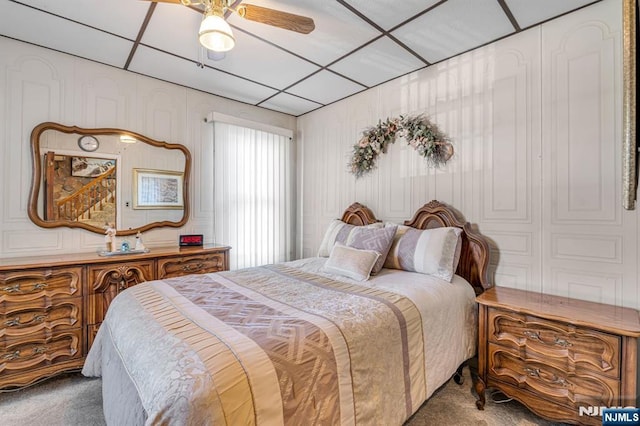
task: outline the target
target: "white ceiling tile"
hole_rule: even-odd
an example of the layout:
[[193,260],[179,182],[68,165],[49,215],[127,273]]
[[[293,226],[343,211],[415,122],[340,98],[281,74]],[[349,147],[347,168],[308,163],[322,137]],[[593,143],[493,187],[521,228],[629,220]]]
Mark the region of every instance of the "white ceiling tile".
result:
[[327,104],[361,91],[366,88],[351,81],[341,77],[329,71],[324,70],[299,83],[287,90],[288,92],[319,103]]
[[[298,115],[423,67],[423,62],[382,34],[378,28],[389,30],[411,19],[408,23],[394,30],[392,35],[429,62],[437,62],[515,32],[498,0],[267,0],[249,0],[253,4],[311,17],[316,25],[315,31],[305,35],[242,19],[233,13],[228,17],[237,39],[236,47],[219,60],[210,59],[196,39],[202,13],[178,4],[132,0],[0,0],[0,35],[122,68],[125,64],[150,8],[154,10],[129,69],[142,74],[243,102],[257,104],[266,99],[263,105],[268,108]],[[504,0],[523,29],[594,2],[590,0]],[[204,69],[197,68],[197,63],[204,63]]]
[[259,106],[297,116],[321,107],[323,105],[285,93],[279,93],[279,94],[258,105]]
[[515,31],[508,18],[496,0],[450,0],[435,8],[428,13],[412,21],[392,32],[396,37],[427,60],[433,63],[450,57],[501,37]]
[[[11,2],[3,1],[0,4],[0,34],[48,48],[57,50],[99,62],[123,68],[133,44],[132,42],[49,14]],[[28,21],[29,25],[25,25]]]
[[362,83],[370,87],[416,70],[425,66],[426,64],[404,49],[400,48],[397,43],[386,37],[382,37],[351,55],[330,66],[329,68],[344,75]]
[[150,5],[150,2],[126,0],[28,0],[21,3],[79,22],[84,23],[89,26],[131,39],[135,40]]
[[366,16],[382,28],[388,30],[405,21],[415,15],[429,8],[441,0],[405,0],[401,1],[393,0],[381,0],[377,1],[365,0],[347,0],[345,1]]
[[198,31],[202,16],[200,13],[195,11],[180,4],[174,4],[158,3],[143,35],[141,42],[146,45],[187,58],[194,60],[198,60],[203,56],[202,49],[198,41]]
[[256,35],[321,65],[325,65],[341,57],[379,35],[380,33],[336,1],[321,0],[266,0],[253,2],[262,6],[310,17],[315,21],[315,29],[309,34],[305,35],[259,23],[248,21],[234,14],[229,17],[229,22]]
[[238,48],[227,52],[224,59],[217,61],[204,61],[211,66],[238,75],[242,75],[251,80],[280,89],[287,87],[318,70],[318,66],[311,63],[236,29],[234,34]]
[[537,0],[533,2],[529,0],[506,0],[507,5],[511,11],[521,28],[526,28],[551,18],[576,9],[582,6],[592,3],[595,0],[565,0],[561,1],[555,0]]
[[210,68],[199,68],[195,63],[140,45],[130,66],[130,70],[167,81],[182,85],[188,82],[189,87],[248,103],[255,104],[277,92],[272,89],[230,75]]

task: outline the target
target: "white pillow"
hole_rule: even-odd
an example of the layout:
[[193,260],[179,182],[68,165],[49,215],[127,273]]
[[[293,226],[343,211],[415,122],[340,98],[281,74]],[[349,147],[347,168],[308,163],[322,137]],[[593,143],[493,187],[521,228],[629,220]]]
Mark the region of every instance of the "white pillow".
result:
[[[347,243],[352,230],[358,227],[358,226],[348,224],[338,219],[334,219],[330,223],[326,231],[317,255],[319,257],[328,257],[333,247],[336,242]],[[364,226],[367,228],[382,228],[385,226],[381,221],[376,223]]]
[[393,243],[385,262],[384,267],[422,273],[434,276],[450,282],[455,272],[459,258],[461,244],[460,237],[462,230],[456,227],[443,227],[424,230],[420,230],[405,226],[399,226]]
[[372,250],[363,250],[343,245],[342,243],[338,242],[332,248],[330,255],[323,268],[324,271],[330,273],[347,277],[357,281],[365,281],[369,279],[372,270],[380,254],[376,251]]

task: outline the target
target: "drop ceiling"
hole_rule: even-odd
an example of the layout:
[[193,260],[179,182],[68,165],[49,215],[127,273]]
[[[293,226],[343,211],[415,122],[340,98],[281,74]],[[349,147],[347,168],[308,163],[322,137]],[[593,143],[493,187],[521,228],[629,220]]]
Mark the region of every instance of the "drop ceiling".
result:
[[194,9],[179,4],[159,3],[137,0],[0,0],[0,35],[249,104],[298,116],[395,78],[521,31],[596,2],[591,0],[252,0],[248,3],[310,17],[316,22],[314,31],[306,35],[246,20],[233,13],[227,17],[236,39],[236,46],[222,58],[212,59],[198,43],[197,34],[202,15]]

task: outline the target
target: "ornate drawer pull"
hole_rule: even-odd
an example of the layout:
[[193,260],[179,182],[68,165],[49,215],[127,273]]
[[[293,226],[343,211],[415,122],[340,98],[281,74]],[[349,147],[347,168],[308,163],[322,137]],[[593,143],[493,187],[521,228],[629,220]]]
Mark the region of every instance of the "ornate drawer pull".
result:
[[534,331],[525,330],[523,333],[525,336],[531,339],[541,341],[541,339],[539,333]]
[[[21,286],[20,282],[10,286],[3,287],[2,290],[3,291],[10,294],[13,293],[17,293],[22,292]],[[32,291],[35,291],[45,289],[49,285],[45,282],[38,282],[33,285],[33,287]]]
[[3,291],[7,293],[16,293],[21,291],[20,283],[18,283],[11,286],[9,286],[2,288],[2,292]]
[[33,353],[36,354],[41,354],[46,352],[48,348],[49,347],[43,346],[41,347],[34,347],[33,349]]
[[9,327],[21,325],[19,316],[14,318],[6,321],[5,320],[5,325]]
[[195,265],[193,265],[189,264],[182,267],[182,270],[187,271],[193,271],[201,269],[205,266],[204,265],[203,263],[199,263]]
[[564,339],[557,337],[556,336],[554,343],[555,345],[563,347],[569,347],[573,346],[572,343]]
[[5,325],[9,327],[19,326],[22,325],[26,325],[30,323],[36,323],[43,322],[49,316],[46,314],[42,314],[38,315],[35,315],[32,319],[28,321],[23,323],[20,321],[20,317],[18,316],[12,319],[5,321]]
[[20,358],[20,351],[18,350],[14,351],[14,352],[3,355],[2,359],[10,361],[15,360]]
[[33,289],[34,290],[40,290],[44,289],[48,287],[48,284],[44,282],[42,282],[34,284]]
[[524,370],[529,376],[534,377],[540,377],[540,370],[537,368],[533,368],[525,367]]

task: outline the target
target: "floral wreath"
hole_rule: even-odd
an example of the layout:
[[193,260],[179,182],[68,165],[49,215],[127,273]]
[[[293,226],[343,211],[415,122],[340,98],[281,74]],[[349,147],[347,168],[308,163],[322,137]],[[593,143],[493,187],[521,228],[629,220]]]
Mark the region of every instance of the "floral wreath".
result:
[[354,145],[351,159],[348,165],[350,172],[359,178],[373,170],[379,155],[386,152],[390,144],[395,143],[397,136],[404,137],[409,145],[413,147],[419,155],[426,159],[429,167],[438,167],[445,164],[453,154],[453,147],[446,136],[427,118],[422,115],[411,117],[402,116],[395,118],[387,118],[384,122],[380,121],[377,126],[368,128],[364,131],[361,139]]

